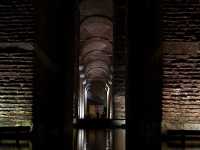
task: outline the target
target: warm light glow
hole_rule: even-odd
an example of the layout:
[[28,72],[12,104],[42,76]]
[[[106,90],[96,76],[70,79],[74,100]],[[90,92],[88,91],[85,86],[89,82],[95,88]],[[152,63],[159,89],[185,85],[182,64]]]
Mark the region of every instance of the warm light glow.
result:
[[78,139],[77,146],[77,150],[86,150],[86,138],[85,131],[83,129],[79,129],[81,130],[78,130]]
[[79,71],[82,71],[84,68],[84,66],[82,65],[79,66]]
[[80,74],[80,78],[85,78],[85,74]]
[[107,118],[111,119],[112,117],[112,110],[111,112],[112,108],[111,109],[112,105],[111,106],[109,95],[110,97],[110,88],[108,84],[106,82],[106,88],[105,88],[107,92]]
[[84,103],[85,103],[84,106],[84,111],[86,115],[87,111],[87,89],[85,87],[84,93],[85,91],[84,96],[85,96]]
[[84,117],[84,100],[83,96],[81,96],[80,103],[80,119],[83,119]]
[[84,119],[84,96],[82,94],[82,92],[79,98],[79,104],[80,102],[79,107],[79,119]]

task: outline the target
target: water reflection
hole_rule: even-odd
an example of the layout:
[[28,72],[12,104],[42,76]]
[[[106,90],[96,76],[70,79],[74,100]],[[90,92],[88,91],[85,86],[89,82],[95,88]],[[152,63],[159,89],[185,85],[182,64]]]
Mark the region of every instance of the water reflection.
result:
[[200,150],[200,140],[191,141],[187,140],[189,141],[185,140],[187,141],[176,140],[172,141],[162,142],[162,150]]
[[114,150],[125,150],[125,129],[81,129],[77,130],[74,130],[75,137],[74,140],[74,150]]
[[32,145],[30,141],[24,140],[18,140],[20,141],[16,140],[0,140],[0,150],[32,150]]

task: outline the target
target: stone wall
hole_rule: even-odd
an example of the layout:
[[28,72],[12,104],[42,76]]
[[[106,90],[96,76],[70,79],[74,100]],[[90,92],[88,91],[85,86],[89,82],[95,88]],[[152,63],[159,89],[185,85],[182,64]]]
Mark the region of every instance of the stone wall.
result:
[[33,91],[34,67],[33,63],[34,59],[32,50],[27,50],[21,49],[14,47],[13,48],[9,47],[10,48],[0,48],[0,126],[29,126],[32,122],[32,109]]
[[163,39],[169,41],[199,41],[200,37],[200,25],[199,27],[200,21],[199,17],[200,13],[200,2],[197,0],[162,0],[161,9],[161,14],[162,22],[161,20],[162,28]]
[[34,16],[32,2],[29,0],[12,0],[4,1],[4,0],[0,2],[0,126],[30,126],[32,123],[32,102],[34,95],[34,70],[34,53],[32,44],[34,41]]
[[126,5],[127,5],[126,1],[124,1],[118,0],[120,1],[115,1],[114,5],[115,5],[114,9],[114,13],[113,22],[114,27],[113,38],[114,36],[113,59],[113,85],[114,105],[114,119],[125,119],[125,98],[126,88],[127,68],[127,61],[128,63],[127,56],[127,50],[128,46],[127,41],[127,12]]
[[[163,127],[169,129],[196,129],[196,124],[200,123],[199,113],[200,115],[200,105],[199,107],[200,101],[200,72],[199,74],[200,66],[200,48],[198,42],[194,43],[188,42],[167,42],[163,44],[163,75],[163,105],[162,109],[163,113]],[[192,126],[195,125],[195,127]]]
[[162,130],[173,129],[196,129],[200,130],[200,117],[199,119],[200,111],[199,107],[200,101],[200,71],[199,73],[200,51],[199,43],[200,35],[200,25],[199,27],[200,20],[198,17],[200,13],[200,2],[197,0],[188,1],[190,0],[162,0],[161,11],[162,42],[163,60],[163,71],[162,80],[163,78],[162,101]]
[[115,105],[114,112],[114,116],[115,118],[113,119],[125,119],[125,96],[115,96],[114,99],[114,107]]
[[34,11],[31,0],[10,0],[6,1],[4,0],[0,2],[0,42],[27,42],[34,41],[34,30],[35,26],[34,21]]

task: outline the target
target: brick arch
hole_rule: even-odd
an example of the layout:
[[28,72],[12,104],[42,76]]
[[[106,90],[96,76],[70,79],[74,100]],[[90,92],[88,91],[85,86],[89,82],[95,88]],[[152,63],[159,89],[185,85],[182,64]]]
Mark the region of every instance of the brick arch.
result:
[[112,58],[113,50],[112,52],[113,46],[112,47],[113,34],[113,29],[111,20],[105,17],[99,16],[91,16],[82,21],[80,25],[80,38],[81,42],[80,49],[80,55],[79,60],[81,64],[85,66],[85,72],[87,79],[98,79],[102,78],[106,79],[110,76],[111,72],[110,67],[112,64]]
[[105,77],[109,76],[110,72],[109,66],[104,62],[102,61],[95,61],[87,65],[86,70],[85,68],[85,72],[86,76],[90,75],[90,77],[94,76],[98,76],[102,78]]
[[99,51],[93,50],[95,51],[92,51],[87,55],[81,58],[80,57],[80,62],[81,62],[86,65],[93,62],[97,60],[102,61],[103,61],[110,66],[112,63],[112,55],[108,54],[103,53],[105,52]]
[[107,39],[108,41],[112,41],[113,39],[113,34],[112,36],[113,30],[113,28],[112,21],[106,17],[98,16],[90,16],[92,17],[87,17],[82,23],[81,21],[80,28],[80,33],[81,31],[80,39],[83,41],[91,37],[97,37]]
[[91,39],[86,41],[81,45],[80,54],[81,56],[86,55],[84,54],[90,51],[96,50],[105,51],[107,53],[112,54],[112,45],[108,40],[98,39]]
[[[79,65],[84,66],[82,72],[84,75],[84,84],[86,83],[85,87],[89,87],[96,90],[90,91],[94,94],[101,95],[101,90],[108,94],[105,88],[107,84],[111,79],[112,74],[112,70],[113,42],[113,27],[112,16],[113,12],[112,7],[112,0],[102,0],[98,1],[90,0],[83,0],[80,4],[80,38],[79,61]],[[104,84],[97,88],[96,86],[99,81]],[[107,94],[105,98],[107,100]],[[108,109],[110,106],[108,104]]]

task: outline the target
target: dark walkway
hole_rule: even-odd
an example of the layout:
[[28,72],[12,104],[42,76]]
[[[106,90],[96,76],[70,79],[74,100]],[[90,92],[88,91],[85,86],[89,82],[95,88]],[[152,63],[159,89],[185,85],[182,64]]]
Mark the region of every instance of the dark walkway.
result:
[[80,120],[76,120],[78,121],[74,123],[74,127],[77,128],[125,128],[125,120],[118,120],[102,119],[78,119]]

